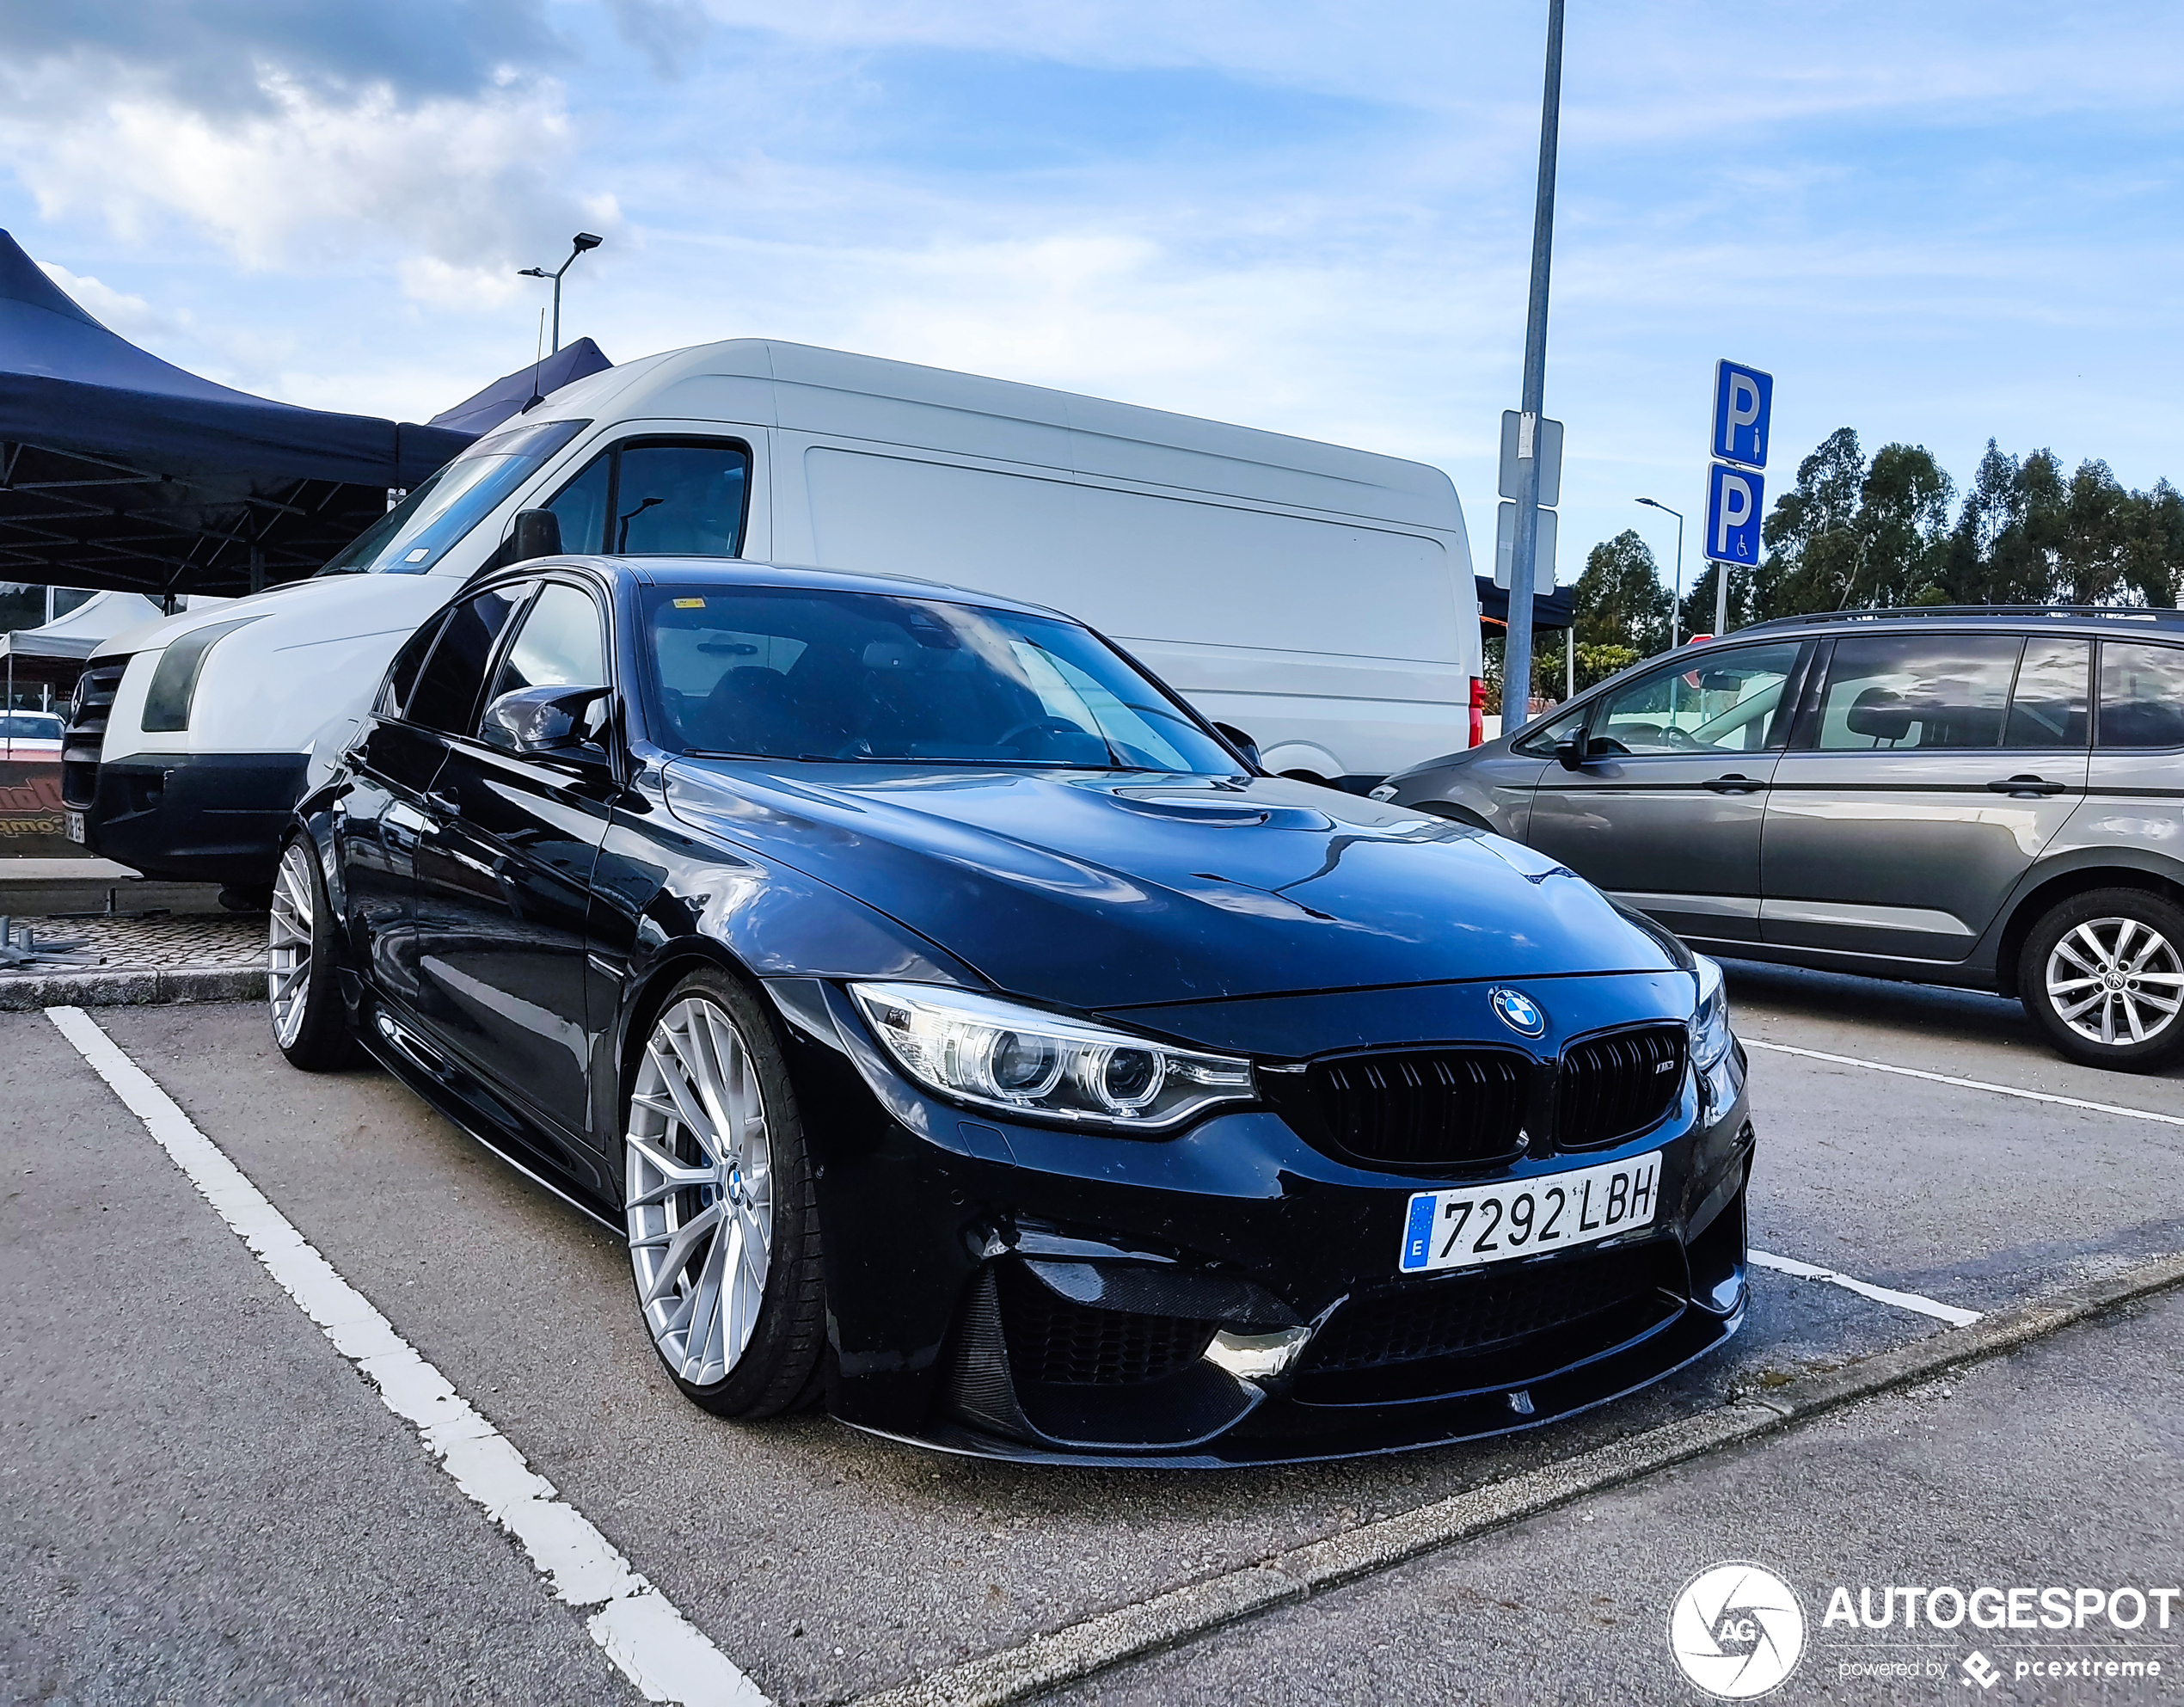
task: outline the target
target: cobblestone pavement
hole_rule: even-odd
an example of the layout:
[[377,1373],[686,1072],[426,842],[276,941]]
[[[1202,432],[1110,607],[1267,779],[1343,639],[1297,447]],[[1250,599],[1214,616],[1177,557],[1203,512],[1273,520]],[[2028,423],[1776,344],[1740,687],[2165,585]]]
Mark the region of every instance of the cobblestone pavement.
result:
[[38,944],[80,943],[77,952],[20,967],[0,968],[0,979],[71,971],[216,969],[244,971],[262,966],[269,929],[265,914],[175,914],[152,918],[21,918],[11,921],[12,941],[20,948],[22,930],[28,926]]

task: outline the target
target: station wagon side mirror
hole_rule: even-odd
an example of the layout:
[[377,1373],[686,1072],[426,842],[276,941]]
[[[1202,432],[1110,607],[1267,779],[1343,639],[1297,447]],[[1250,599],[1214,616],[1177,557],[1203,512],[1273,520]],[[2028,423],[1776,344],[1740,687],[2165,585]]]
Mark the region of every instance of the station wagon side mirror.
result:
[[1571,734],[1560,740],[1555,744],[1554,753],[1558,763],[1567,771],[1576,771],[1583,768],[1586,761],[1586,751],[1589,742],[1587,731],[1581,728]]
[[604,749],[586,730],[586,714],[593,704],[607,697],[610,691],[604,686],[560,685],[520,689],[499,696],[486,709],[479,735],[487,744],[524,757],[549,758],[589,768],[606,769],[611,764]]
[[552,510],[540,508],[518,511],[514,516],[506,562],[513,563],[561,554],[563,549],[558,517]]
[[1261,768],[1261,762],[1259,748],[1252,737],[1234,725],[1216,721],[1212,727],[1239,752],[1255,770]]

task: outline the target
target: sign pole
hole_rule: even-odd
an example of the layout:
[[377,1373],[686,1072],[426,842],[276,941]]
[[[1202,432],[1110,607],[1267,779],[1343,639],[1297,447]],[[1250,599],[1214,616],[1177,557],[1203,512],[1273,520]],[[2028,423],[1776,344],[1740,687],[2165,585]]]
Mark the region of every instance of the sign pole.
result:
[[1519,491],[1516,501],[1501,712],[1504,734],[1512,733],[1526,721],[1531,687],[1536,555],[1539,527],[1540,461],[1537,453],[1538,424],[1543,404],[1543,379],[1563,34],[1564,0],[1549,0],[1537,187],[1532,247],[1518,439]]

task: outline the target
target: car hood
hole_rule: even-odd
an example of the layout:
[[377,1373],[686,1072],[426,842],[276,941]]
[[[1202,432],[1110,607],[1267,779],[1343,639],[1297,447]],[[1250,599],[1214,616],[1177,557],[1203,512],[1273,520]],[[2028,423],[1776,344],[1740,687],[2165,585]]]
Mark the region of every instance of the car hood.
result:
[[946,770],[917,767],[677,759],[666,766],[668,807],[687,824],[760,849],[872,906],[960,958],[1005,992],[1080,1010],[1453,980],[1669,969],[1674,964],[1660,943],[1567,869],[1519,845],[1457,823],[1285,779]]

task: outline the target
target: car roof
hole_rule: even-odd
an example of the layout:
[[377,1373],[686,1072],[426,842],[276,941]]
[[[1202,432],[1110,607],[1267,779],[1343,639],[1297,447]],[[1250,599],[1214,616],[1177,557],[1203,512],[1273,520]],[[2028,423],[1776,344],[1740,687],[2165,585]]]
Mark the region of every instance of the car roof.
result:
[[552,566],[579,567],[639,585],[669,586],[735,585],[927,598],[1022,614],[1058,617],[1075,623],[1077,618],[1048,607],[923,578],[714,556],[564,555],[504,567],[492,579],[540,570]]
[[2115,633],[2119,628],[2170,633],[2184,632],[2184,611],[2168,607],[2030,605],[1942,605],[1858,609],[1779,617],[1735,630],[1707,643],[1712,646],[1761,634],[1839,633],[1850,627],[1937,625],[1944,628],[2033,629],[2086,633]]

